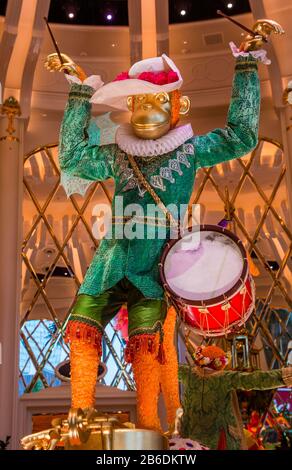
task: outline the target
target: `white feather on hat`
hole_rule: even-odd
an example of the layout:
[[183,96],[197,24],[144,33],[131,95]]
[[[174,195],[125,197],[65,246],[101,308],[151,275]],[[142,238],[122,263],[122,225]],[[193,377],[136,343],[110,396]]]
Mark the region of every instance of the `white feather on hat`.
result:
[[[106,105],[121,110],[128,110],[127,105],[127,97],[132,95],[143,94],[151,94],[163,91],[168,93],[181,88],[183,81],[180,73],[178,69],[170,58],[164,54],[160,57],[151,58],[142,60],[134,64],[130,69],[128,73],[131,78],[123,80],[113,81],[101,87],[95,92],[90,101],[93,103]],[[154,72],[171,71],[169,70],[176,72],[179,78],[177,81],[163,85],[159,85],[143,80],[135,78],[143,72]]]

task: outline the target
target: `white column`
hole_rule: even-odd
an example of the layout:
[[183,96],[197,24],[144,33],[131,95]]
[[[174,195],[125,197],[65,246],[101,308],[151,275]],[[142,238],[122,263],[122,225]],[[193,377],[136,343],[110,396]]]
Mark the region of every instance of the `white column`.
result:
[[[9,100],[6,100],[2,109],[6,114],[0,114],[0,222],[1,226],[0,233],[0,334],[1,350],[0,381],[0,439],[5,440],[8,435],[12,436],[10,448],[17,448],[17,442],[15,442],[17,420],[18,398],[18,357],[19,335],[20,285],[22,208],[22,191],[23,157],[22,147],[23,137],[23,121],[18,117],[12,117],[10,123],[8,118],[9,110]],[[10,100],[11,110],[16,111],[18,103]]]
[[169,9],[168,0],[156,0],[156,27],[157,39],[156,37],[157,43],[157,55],[160,56],[164,53],[168,55],[169,53]]
[[128,13],[129,21],[130,43],[130,57],[131,65],[138,61],[142,59],[142,42],[141,19],[141,0],[128,0]]
[[128,7],[130,38],[131,64],[132,64],[142,59],[159,56],[163,53],[169,54],[169,33],[168,29],[169,23],[169,19],[168,0],[128,0]]
[[149,58],[157,56],[157,45],[156,16],[156,0],[141,0],[141,14],[142,22],[141,20],[142,36],[142,55],[143,59]]

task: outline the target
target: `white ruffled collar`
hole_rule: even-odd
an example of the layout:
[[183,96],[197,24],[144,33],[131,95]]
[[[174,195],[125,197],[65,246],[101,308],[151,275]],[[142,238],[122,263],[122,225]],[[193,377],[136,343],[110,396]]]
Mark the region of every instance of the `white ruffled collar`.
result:
[[172,151],[176,149],[194,135],[191,124],[187,124],[170,130],[167,134],[158,139],[154,140],[140,139],[133,132],[130,124],[124,124],[119,127],[116,133],[116,143],[121,150],[128,154],[136,156],[149,157],[161,155]]

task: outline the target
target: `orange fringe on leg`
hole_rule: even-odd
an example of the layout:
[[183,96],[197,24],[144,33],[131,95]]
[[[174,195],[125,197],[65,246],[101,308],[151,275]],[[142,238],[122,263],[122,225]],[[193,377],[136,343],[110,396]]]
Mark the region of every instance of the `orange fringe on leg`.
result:
[[74,408],[86,408],[93,407],[95,402],[95,390],[98,370],[101,354],[101,333],[95,328],[80,322],[74,321],[68,323],[65,340],[70,343],[71,382],[71,406]]
[[165,404],[167,413],[167,421],[170,428],[174,424],[177,408],[181,407],[179,393],[178,368],[178,364],[177,353],[174,342],[174,338],[176,321],[176,311],[172,306],[168,311],[166,319],[163,327],[164,335],[165,364],[160,365],[161,382],[161,386]]
[[157,340],[155,334],[141,334],[132,336],[129,340],[126,347],[124,356],[127,363],[133,363],[135,355],[139,352],[146,354],[147,353],[152,353],[150,354],[156,353],[158,362],[163,364],[165,360],[165,355],[162,335],[160,332],[159,337],[159,342],[157,348]]
[[72,407],[85,409],[86,408],[93,407],[95,402],[95,390],[97,377],[98,367],[100,359],[97,348],[91,344],[78,340],[73,340],[71,343],[71,352],[70,356],[71,366],[71,395]]
[[99,354],[101,357],[101,339],[102,335],[99,330],[95,327],[79,321],[75,320],[69,321],[66,329],[65,338],[65,342],[70,342],[75,339],[88,343],[97,348]]
[[160,421],[158,417],[158,399],[160,392],[160,364],[157,359],[157,356],[159,348],[160,338],[158,332],[154,338],[153,349],[150,351],[143,349],[136,350],[134,355],[132,364],[137,393],[137,423],[140,428],[161,431]]

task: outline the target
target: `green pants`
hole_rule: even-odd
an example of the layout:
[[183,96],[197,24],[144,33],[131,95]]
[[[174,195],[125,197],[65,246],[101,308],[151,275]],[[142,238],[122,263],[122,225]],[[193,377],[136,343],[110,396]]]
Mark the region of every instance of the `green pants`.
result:
[[93,296],[85,294],[78,295],[70,315],[69,321],[77,321],[96,328],[102,333],[107,324],[114,318],[123,304],[127,304],[129,324],[129,338],[135,335],[144,334],[153,334],[160,331],[166,316],[167,306],[165,300],[146,298],[128,279],[124,278],[114,286],[101,294],[97,296]]

